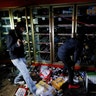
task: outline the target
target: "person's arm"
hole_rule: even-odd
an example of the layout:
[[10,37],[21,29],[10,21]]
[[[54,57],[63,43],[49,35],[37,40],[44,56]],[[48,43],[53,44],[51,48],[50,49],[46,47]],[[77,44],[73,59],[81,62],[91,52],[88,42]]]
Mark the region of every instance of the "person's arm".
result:
[[7,42],[6,40],[8,50],[13,51],[18,47],[19,47],[17,42],[14,43],[13,40],[14,38],[10,35],[7,36]]
[[74,61],[75,63],[79,60],[82,53],[82,44],[77,44],[75,49],[74,56]]
[[79,60],[80,55],[79,50],[80,49],[76,49],[74,53],[74,61],[76,64],[77,60]]

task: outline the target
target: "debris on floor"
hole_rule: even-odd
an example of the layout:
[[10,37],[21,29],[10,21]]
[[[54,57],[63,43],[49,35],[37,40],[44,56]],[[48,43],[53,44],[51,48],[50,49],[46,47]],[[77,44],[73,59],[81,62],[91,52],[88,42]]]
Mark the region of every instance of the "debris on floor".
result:
[[24,86],[19,86],[19,87],[16,92],[15,95],[16,96],[27,96],[27,90],[29,89]]
[[[38,88],[44,87],[44,91],[40,94],[43,94],[40,96],[72,96],[73,93],[76,94],[74,93],[76,92],[72,92],[72,94],[68,91],[70,91],[68,88],[68,76],[64,76],[60,74],[63,74],[63,69],[61,68],[57,68],[45,66],[41,66],[39,67],[31,67],[30,74],[33,80],[36,81],[37,81],[36,86]],[[76,83],[80,83],[81,85],[82,92],[81,90],[80,92],[84,95],[80,95],[81,96],[85,96],[86,91],[84,85],[85,87],[84,83],[85,85],[84,81],[85,83],[85,76],[83,76],[84,74],[84,72],[75,72],[74,82]],[[80,96],[78,95],[78,90],[77,93],[76,95]],[[66,93],[70,95],[65,95]],[[25,96],[28,96],[28,92],[27,95]],[[67,93],[68,92],[70,93]]]
[[[95,95],[90,94],[90,95],[86,93],[86,85],[85,87],[86,83],[85,84],[86,80],[86,72],[84,71],[75,71],[74,74],[75,74],[74,79],[74,83],[79,83],[80,87],[79,89],[68,89],[68,75],[63,75],[63,68],[59,68],[44,66],[31,66],[30,68],[29,66],[29,71],[32,78],[36,83],[37,88],[43,87],[44,89],[45,90],[41,93],[42,95],[40,96],[94,96],[96,95],[95,91],[94,93]],[[11,85],[10,89],[8,86],[10,85],[7,86],[5,82],[2,81],[4,80],[2,79],[1,83],[3,82],[0,86],[1,86],[0,88],[1,88],[0,92],[0,96],[5,96],[7,95],[3,92],[7,91],[5,92],[9,95],[8,96],[32,96],[32,95],[29,90],[30,89],[27,89],[25,85],[27,84],[19,85],[15,85],[14,87],[13,81],[16,75],[17,73],[18,75],[18,71],[16,70],[17,71],[13,71],[16,73],[5,72],[8,75],[6,76],[7,82],[9,81],[8,85],[9,84]],[[5,71],[7,70],[5,67],[4,70],[2,68],[2,73],[3,74],[5,73],[3,71]],[[1,75],[2,76],[5,78],[3,75]],[[14,90],[12,89],[15,88]],[[21,79],[22,81],[22,78]],[[8,92],[10,93],[7,93]],[[21,94],[22,92],[22,95]],[[13,94],[15,95],[12,95]]]
[[41,80],[40,82],[36,84],[37,89],[41,89],[43,86],[44,89],[42,93],[41,92],[41,96],[55,96],[56,95],[56,91],[54,87],[50,85],[49,85],[45,82]]

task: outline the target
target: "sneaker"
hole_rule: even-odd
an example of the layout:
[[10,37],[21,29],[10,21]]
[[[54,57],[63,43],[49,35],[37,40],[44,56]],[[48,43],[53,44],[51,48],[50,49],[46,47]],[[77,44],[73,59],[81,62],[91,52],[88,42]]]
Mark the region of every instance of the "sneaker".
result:
[[79,83],[79,80],[75,78],[73,80],[75,83]]
[[73,88],[74,89],[81,87],[78,85],[73,85],[69,84],[68,88],[71,89]]
[[39,87],[36,91],[36,96],[42,96],[42,94],[44,91],[44,87],[40,87],[40,90]]
[[14,82],[15,85],[22,85],[26,82],[22,81],[17,81],[19,82]]

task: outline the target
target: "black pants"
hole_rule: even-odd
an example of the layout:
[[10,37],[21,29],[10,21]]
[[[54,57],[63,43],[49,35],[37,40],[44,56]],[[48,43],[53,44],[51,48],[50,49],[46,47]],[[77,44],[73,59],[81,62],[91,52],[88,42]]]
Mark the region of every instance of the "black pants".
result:
[[65,66],[64,67],[63,72],[66,70],[68,70],[69,82],[69,84],[73,84],[74,71],[74,67],[75,63],[71,60],[71,57],[66,57],[64,58],[63,58],[62,62],[63,62]]

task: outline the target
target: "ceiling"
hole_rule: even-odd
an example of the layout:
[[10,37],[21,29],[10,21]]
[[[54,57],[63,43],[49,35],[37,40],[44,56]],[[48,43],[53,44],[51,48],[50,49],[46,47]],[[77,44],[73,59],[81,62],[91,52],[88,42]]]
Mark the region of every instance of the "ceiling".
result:
[[46,4],[58,4],[69,3],[73,4],[71,3],[80,3],[84,2],[82,3],[87,2],[96,2],[96,0],[0,0],[0,8],[12,7],[21,6],[35,5]]

